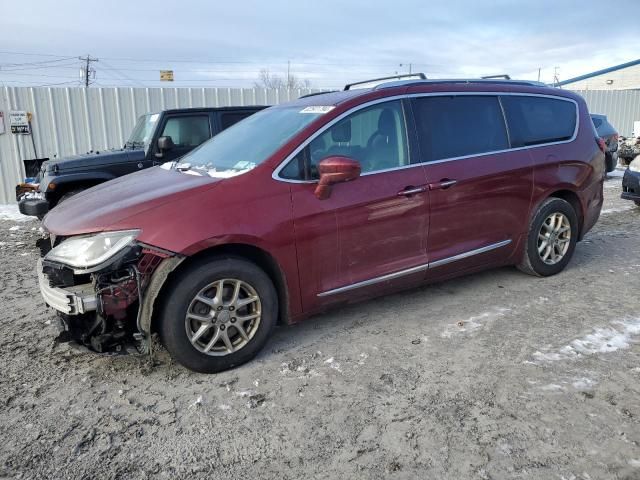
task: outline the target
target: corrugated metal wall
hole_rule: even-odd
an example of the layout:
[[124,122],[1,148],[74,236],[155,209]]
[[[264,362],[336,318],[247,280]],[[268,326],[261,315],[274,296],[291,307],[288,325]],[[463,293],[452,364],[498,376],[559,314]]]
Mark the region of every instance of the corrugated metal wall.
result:
[[[268,105],[282,103],[319,90],[274,90],[246,88],[50,88],[2,87],[0,99],[0,111],[4,113],[6,133],[0,136],[0,204],[14,202],[14,187],[25,175],[22,160],[35,158],[34,143],[38,157],[59,157],[122,146],[131,131],[138,116],[149,112],[172,108],[241,105]],[[592,91],[576,91],[585,98],[591,112],[605,114],[622,135],[631,136],[634,121],[640,121],[640,90],[612,91]],[[24,110],[33,113],[33,137],[9,134],[8,112],[12,110]]]
[[594,90],[576,90],[576,92],[583,96],[587,102],[590,113],[606,114],[609,121],[618,131],[622,135],[627,136],[631,136],[633,132],[633,125],[634,121],[640,121],[640,90],[620,90],[616,91]]
[[[0,136],[0,204],[15,202],[15,185],[24,178],[24,166],[22,160],[35,158],[34,145],[39,158],[46,157],[52,158],[122,147],[129,135],[138,116],[150,112],[173,108],[255,105],[270,105],[285,102],[319,90],[274,90],[250,88],[50,88],[2,87],[0,98],[0,111],[4,113],[6,132]],[[24,110],[32,113],[33,140],[30,135],[15,135],[10,133],[8,114],[12,110]]]

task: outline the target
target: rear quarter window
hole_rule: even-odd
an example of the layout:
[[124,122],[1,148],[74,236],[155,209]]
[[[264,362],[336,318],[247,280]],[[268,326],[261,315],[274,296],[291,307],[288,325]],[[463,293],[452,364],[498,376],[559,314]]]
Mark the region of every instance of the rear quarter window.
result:
[[511,147],[522,147],[569,140],[573,137],[576,128],[577,116],[576,104],[571,101],[544,97],[528,96],[510,96],[501,97],[509,128],[511,143]]

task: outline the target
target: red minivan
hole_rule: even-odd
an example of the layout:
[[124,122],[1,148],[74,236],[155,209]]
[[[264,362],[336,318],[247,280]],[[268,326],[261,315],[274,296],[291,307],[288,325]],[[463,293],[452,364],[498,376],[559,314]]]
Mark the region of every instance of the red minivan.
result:
[[294,323],[336,305],[498,266],[515,265],[527,273],[544,277],[558,273],[568,264],[577,243],[597,221],[603,201],[604,157],[584,100],[577,94],[525,81],[489,80],[405,80],[382,83],[374,87],[313,95],[261,111],[226,130],[176,162],[110,181],[73,197],[47,215],[43,224],[50,237],[38,267],[41,292],[47,304],[60,312],[63,340],[73,340],[99,352],[120,351],[130,344],[145,352],[155,331],[176,361],[198,372],[215,372],[247,362],[264,346],[275,323]]

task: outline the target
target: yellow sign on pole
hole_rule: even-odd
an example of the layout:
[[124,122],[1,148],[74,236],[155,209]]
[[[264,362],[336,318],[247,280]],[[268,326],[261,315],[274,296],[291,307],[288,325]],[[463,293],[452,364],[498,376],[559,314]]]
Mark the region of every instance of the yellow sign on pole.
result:
[[174,81],[174,74],[173,70],[161,70],[160,73],[160,80],[163,81]]

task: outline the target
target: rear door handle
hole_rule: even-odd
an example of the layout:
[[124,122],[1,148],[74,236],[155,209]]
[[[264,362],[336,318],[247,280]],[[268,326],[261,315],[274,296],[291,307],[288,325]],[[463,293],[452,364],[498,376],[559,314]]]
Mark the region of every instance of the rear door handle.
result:
[[398,196],[409,196],[427,191],[427,186],[422,185],[424,186],[417,187],[409,186],[402,190],[397,193]]
[[457,182],[457,180],[446,179],[442,179],[441,181],[435,183],[431,183],[428,185],[430,190],[446,189],[451,187],[455,185]]

